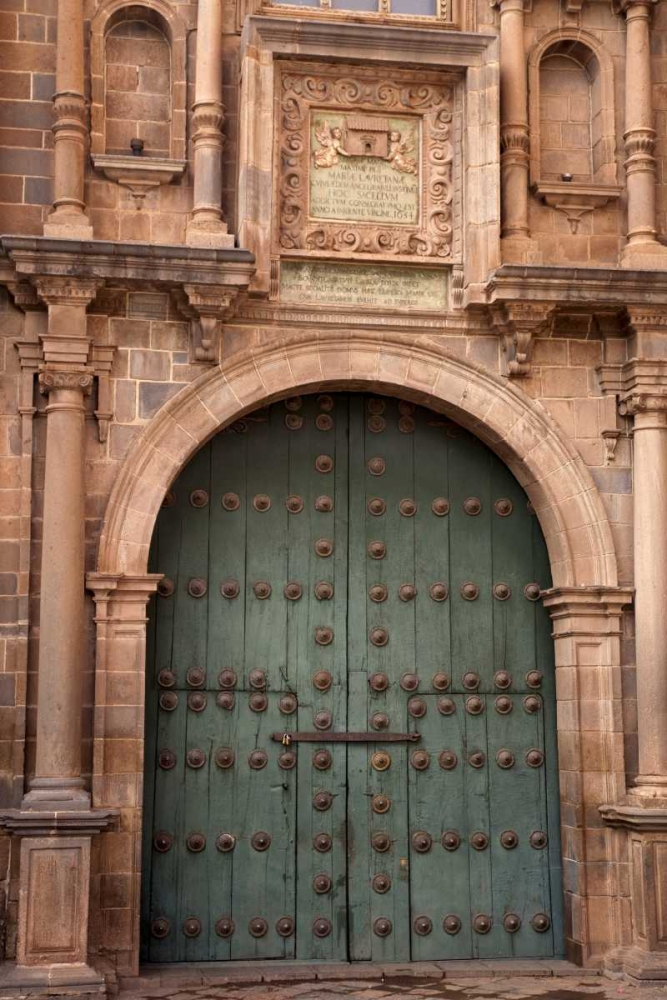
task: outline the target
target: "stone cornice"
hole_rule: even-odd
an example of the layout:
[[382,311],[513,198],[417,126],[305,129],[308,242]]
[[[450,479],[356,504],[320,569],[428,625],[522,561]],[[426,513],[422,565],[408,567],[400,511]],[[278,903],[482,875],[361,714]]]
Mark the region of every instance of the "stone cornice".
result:
[[54,277],[72,279],[72,275],[82,279],[88,278],[121,281],[129,286],[143,287],[147,281],[164,289],[187,283],[223,285],[231,289],[245,290],[254,272],[254,256],[246,250],[227,250],[163,245],[58,239],[46,237],[19,237],[9,236],[1,238],[0,243],[14,265],[17,280],[26,277],[43,280]]
[[647,303],[636,308],[640,310],[648,309],[655,315],[667,308],[667,271],[587,267],[567,267],[559,265],[534,265],[504,264],[491,273],[486,286],[487,303],[511,300],[524,301],[531,299],[554,302],[564,305],[578,305],[594,311],[597,306],[613,307],[621,314],[625,314],[629,302]]
[[301,58],[330,56],[334,53],[337,58],[358,58],[368,64],[371,52],[381,53],[383,62],[400,62],[443,69],[449,67],[474,65],[483,61],[486,49],[497,42],[497,36],[421,28],[345,22],[328,22],[288,17],[280,18],[256,15],[246,18],[242,36],[242,52],[254,46],[281,56],[298,54]]

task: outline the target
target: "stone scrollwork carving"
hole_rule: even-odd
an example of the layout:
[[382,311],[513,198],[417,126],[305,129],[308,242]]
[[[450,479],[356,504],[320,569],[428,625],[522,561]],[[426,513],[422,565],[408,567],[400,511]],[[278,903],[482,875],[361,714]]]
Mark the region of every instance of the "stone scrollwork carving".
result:
[[[420,258],[448,261],[452,258],[454,185],[453,180],[454,145],[452,132],[456,97],[456,81],[439,73],[425,73],[417,80],[411,72],[397,70],[388,78],[364,67],[338,67],[330,72],[292,64],[280,77],[281,126],[280,137],[279,213],[276,237],[277,252],[388,256],[401,260]],[[311,174],[316,171],[318,184],[328,184],[332,169],[342,162],[380,162],[384,169],[408,179],[414,193],[414,216],[399,222],[365,218],[347,219],[313,217]]]

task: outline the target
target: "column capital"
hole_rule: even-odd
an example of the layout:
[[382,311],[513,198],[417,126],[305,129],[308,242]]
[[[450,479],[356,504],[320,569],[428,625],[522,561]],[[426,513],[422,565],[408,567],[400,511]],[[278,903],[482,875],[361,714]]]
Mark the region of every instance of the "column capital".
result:
[[94,371],[87,369],[63,370],[46,368],[39,372],[39,387],[42,394],[46,395],[55,390],[76,390],[81,391],[83,395],[91,395],[94,378]]
[[[651,7],[657,4],[658,0],[612,0],[612,9],[614,13],[628,15],[629,12],[632,16],[650,16]],[[645,11],[641,10],[645,7]]]
[[490,0],[490,5],[492,9],[497,9],[501,15],[512,11],[522,13],[530,12],[532,6],[530,0]]
[[78,278],[58,275],[54,276],[44,276],[33,279],[33,283],[39,296],[47,306],[59,305],[87,307],[104,283],[104,279],[84,278]]
[[[667,414],[667,360],[633,358],[623,366],[621,378],[622,391],[619,401],[619,414],[632,417],[638,414]],[[667,326],[667,317],[659,317]],[[654,323],[655,317],[651,315],[650,322]]]
[[623,587],[586,586],[553,588],[542,592],[543,603],[555,624],[555,632],[560,636],[570,634],[607,635],[620,633],[620,618],[624,609],[632,603],[634,592],[633,588]]

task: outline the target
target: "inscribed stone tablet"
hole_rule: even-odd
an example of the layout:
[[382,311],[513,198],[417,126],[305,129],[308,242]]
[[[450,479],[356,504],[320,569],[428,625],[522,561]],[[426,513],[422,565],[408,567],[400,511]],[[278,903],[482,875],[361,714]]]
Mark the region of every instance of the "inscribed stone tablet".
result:
[[340,115],[313,111],[311,123],[310,194],[309,216],[313,218],[397,225],[416,225],[419,221],[419,123],[413,119],[362,115]]
[[280,301],[304,304],[323,304],[353,306],[369,309],[393,309],[431,311],[444,311],[447,306],[448,273],[443,270],[394,266],[381,266],[311,262],[282,261],[280,272]]

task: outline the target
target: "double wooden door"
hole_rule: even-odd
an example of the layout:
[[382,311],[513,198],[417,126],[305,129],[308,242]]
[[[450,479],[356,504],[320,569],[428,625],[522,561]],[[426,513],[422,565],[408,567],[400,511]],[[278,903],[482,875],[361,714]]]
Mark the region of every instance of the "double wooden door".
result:
[[501,462],[478,440],[440,415],[396,399],[325,393],[286,400],[236,423],[205,446],[179,476],[160,511],[152,552],[152,569],[165,574],[150,609],[147,697],[143,919],[144,957],[154,962],[274,958],[395,961],[554,955],[561,949],[561,904],[553,658],[548,618],[537,596],[550,582],[546,546],[523,491]]

